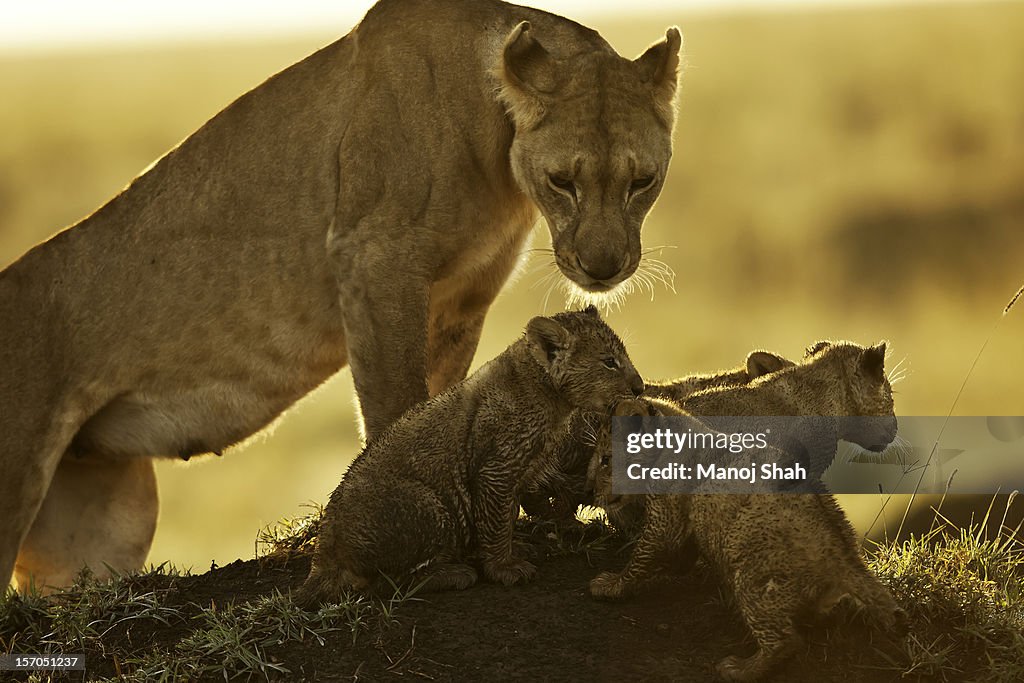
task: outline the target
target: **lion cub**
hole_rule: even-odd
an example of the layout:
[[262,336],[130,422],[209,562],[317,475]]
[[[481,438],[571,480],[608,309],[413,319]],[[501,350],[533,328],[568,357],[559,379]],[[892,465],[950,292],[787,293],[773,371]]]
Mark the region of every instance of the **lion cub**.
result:
[[[593,491],[589,485],[590,479],[589,470],[593,456],[598,426],[602,420],[607,421],[609,415],[576,411],[570,429],[573,439],[563,453],[563,463],[557,476],[546,482],[543,488],[526,492],[521,500],[524,511],[531,517],[552,520],[563,525],[575,521],[575,513],[580,506],[593,504]],[[792,361],[768,351],[756,350],[749,353],[744,363],[738,367],[714,373],[693,374],[676,379],[646,383],[645,396],[681,401],[696,393],[707,389],[740,386],[766,374],[794,365]],[[635,530],[642,513],[635,504],[608,515],[610,523],[617,529],[625,531]]]
[[[647,495],[644,525],[626,568],[621,573],[603,572],[590,583],[593,596],[615,598],[634,590],[665,566],[694,560],[691,543],[727,584],[758,645],[757,653],[745,659],[730,655],[716,667],[723,679],[749,682],[763,676],[797,649],[801,640],[794,623],[806,612],[813,616],[827,613],[847,596],[864,609],[870,622],[888,631],[902,627],[905,616],[885,587],[867,570],[852,528],[831,495],[783,494]],[[876,447],[882,438],[893,439],[895,428],[891,390],[883,369],[885,345],[867,348],[847,343],[825,343],[814,346],[803,363],[760,378],[746,386],[698,392],[682,403],[686,411],[669,401],[644,399],[621,401],[615,408],[614,415],[721,415],[869,415],[887,419],[881,422],[892,427],[885,435],[836,431],[839,437],[863,440],[862,445]],[[614,511],[633,497],[615,495],[611,489],[609,426],[602,429],[593,467],[598,503]]]
[[732,387],[743,386],[760,377],[794,365],[793,361],[772,352],[761,350],[756,350],[749,353],[742,365],[728,370],[711,373],[692,374],[681,378],[648,383],[644,395],[653,398],[670,400],[678,403],[701,391]]
[[508,585],[533,577],[535,566],[513,554],[512,534],[521,492],[545,480],[557,467],[573,411],[580,409],[607,412],[614,400],[642,393],[644,385],[618,337],[591,306],[587,310],[531,319],[523,337],[468,378],[439,395],[410,409],[364,449],[352,464],[326,507],[310,574],[296,598],[302,605],[338,599],[345,589],[368,590],[381,575],[422,583],[424,590],[463,589],[474,583],[478,574],[466,561],[474,554],[488,579]]

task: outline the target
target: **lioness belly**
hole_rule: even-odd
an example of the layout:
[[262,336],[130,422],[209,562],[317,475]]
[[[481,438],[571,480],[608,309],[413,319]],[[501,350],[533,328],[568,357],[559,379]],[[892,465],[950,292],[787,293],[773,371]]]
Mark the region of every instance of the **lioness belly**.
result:
[[74,439],[70,451],[71,456],[116,458],[144,456],[185,458],[204,453],[218,453],[260,431],[288,408],[340,369],[345,363],[344,340],[340,339],[316,356],[271,367],[261,363],[248,362],[249,368],[235,367],[231,373],[211,372],[209,368],[179,368],[178,373],[145,380],[137,389],[123,393],[110,401],[85,422]]

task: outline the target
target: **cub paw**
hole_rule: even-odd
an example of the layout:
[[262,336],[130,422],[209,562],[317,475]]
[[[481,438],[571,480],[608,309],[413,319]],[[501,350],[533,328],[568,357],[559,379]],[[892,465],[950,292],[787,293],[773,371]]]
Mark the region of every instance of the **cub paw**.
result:
[[513,585],[520,582],[526,582],[532,580],[536,575],[536,567],[531,563],[525,560],[513,560],[506,563],[490,563],[485,566],[485,573],[489,579],[507,586]]
[[591,595],[598,598],[609,599],[617,599],[623,596],[624,590],[624,583],[621,574],[613,572],[603,572],[590,581],[589,587]]
[[755,681],[758,677],[757,672],[749,665],[747,660],[736,656],[729,656],[720,661],[716,666],[716,672],[721,679],[727,681],[742,682]]
[[882,630],[891,635],[897,637],[901,637],[906,636],[909,631],[909,617],[906,611],[901,608],[897,607],[885,613],[880,619]]
[[475,584],[477,580],[477,571],[470,566],[462,564],[447,564],[435,568],[432,573],[428,575],[424,584],[425,589],[434,591],[449,590],[464,590]]

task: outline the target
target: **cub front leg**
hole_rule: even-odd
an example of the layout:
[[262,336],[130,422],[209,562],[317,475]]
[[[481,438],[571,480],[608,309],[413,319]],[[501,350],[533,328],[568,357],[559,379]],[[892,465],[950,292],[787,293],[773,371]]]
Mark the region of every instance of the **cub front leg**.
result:
[[424,264],[416,262],[414,244],[407,243],[401,248],[383,245],[370,250],[353,239],[336,238],[331,242],[329,251],[335,269],[349,361],[362,413],[366,441],[378,435],[410,407],[428,398],[426,375],[426,351],[429,296],[429,279],[423,275]]
[[642,530],[626,566],[621,572],[602,572],[590,582],[590,592],[595,598],[616,599],[636,592],[643,584],[656,576],[659,570],[663,569],[667,559],[682,547],[689,536],[684,519],[670,513],[664,496],[649,496],[646,502],[646,516]]
[[515,557],[513,551],[513,532],[519,509],[519,502],[514,493],[512,483],[508,481],[508,471],[501,471],[503,463],[486,465],[479,473],[473,514],[484,572],[488,579],[507,585],[512,585],[522,580],[528,581],[536,576],[536,567],[525,559]]

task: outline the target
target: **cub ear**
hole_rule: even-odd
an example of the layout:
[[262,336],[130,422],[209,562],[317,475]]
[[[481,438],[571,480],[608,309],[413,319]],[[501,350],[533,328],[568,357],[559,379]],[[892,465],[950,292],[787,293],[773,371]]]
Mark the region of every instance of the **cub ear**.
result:
[[595,305],[591,304],[586,307],[582,312],[595,318],[599,320],[601,319],[598,309]]
[[805,360],[825,349],[831,346],[831,342],[827,341],[819,341],[814,344],[806,348],[804,356]]
[[771,352],[758,350],[752,352],[747,356],[746,363],[747,374],[750,380],[775,372],[789,366],[794,364],[787,359]]
[[557,83],[557,70],[555,61],[548,51],[533,37],[530,23],[524,20],[510,32],[504,44],[498,74],[501,85],[499,95],[517,127],[528,130],[536,126],[544,116],[545,110],[542,96],[555,90]]
[[656,108],[665,125],[672,128],[675,118],[675,97],[677,88],[682,40],[681,33],[677,27],[670,27],[666,32],[665,39],[650,46],[641,56],[634,60],[642,81],[651,85],[653,89]]
[[526,330],[526,335],[532,355],[546,368],[550,368],[558,353],[564,351],[569,347],[571,340],[570,333],[556,321],[550,318],[542,317],[535,317],[529,321]]
[[864,350],[861,357],[861,366],[864,371],[869,377],[880,380],[884,378],[884,365],[886,350],[886,342],[883,341]]

